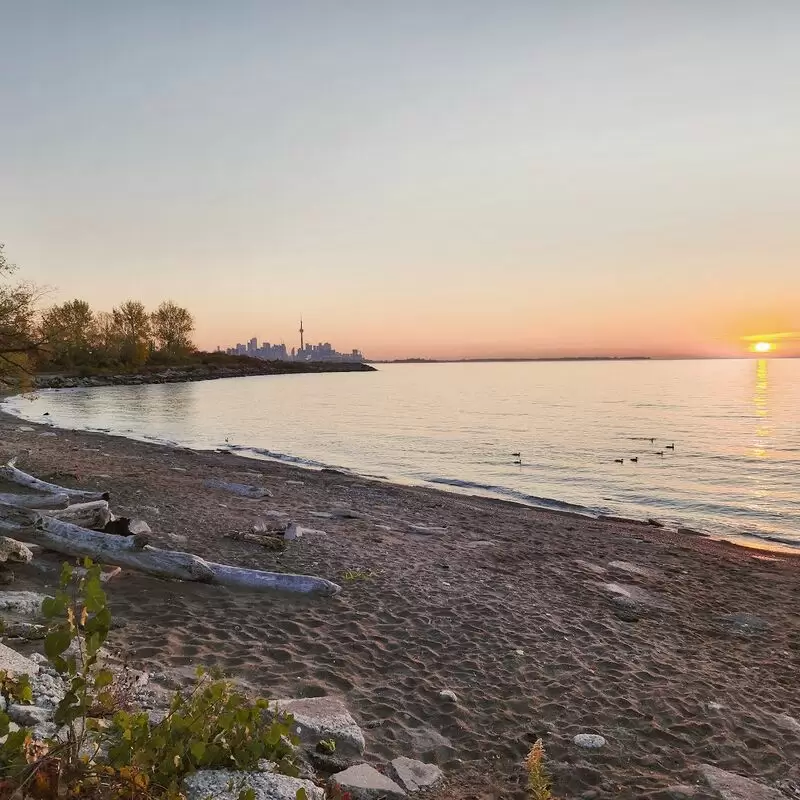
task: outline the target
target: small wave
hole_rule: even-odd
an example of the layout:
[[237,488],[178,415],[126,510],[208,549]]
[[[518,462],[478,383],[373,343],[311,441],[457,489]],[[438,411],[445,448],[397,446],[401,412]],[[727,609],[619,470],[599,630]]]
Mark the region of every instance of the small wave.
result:
[[597,510],[581,505],[525,493],[506,487],[488,484],[484,484],[460,479],[431,476],[427,476],[423,479],[429,483],[450,486],[458,488],[490,492],[495,495],[516,500],[532,506],[554,510],[567,511],[587,515],[597,515]]
[[351,470],[310,459],[270,450],[268,449],[242,445],[226,445],[227,449],[238,454],[252,453],[259,457],[318,469],[331,468],[346,472]]

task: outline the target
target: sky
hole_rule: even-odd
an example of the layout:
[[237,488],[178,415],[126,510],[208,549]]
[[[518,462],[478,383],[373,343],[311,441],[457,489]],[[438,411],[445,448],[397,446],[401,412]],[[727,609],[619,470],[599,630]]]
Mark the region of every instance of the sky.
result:
[[308,342],[328,341],[341,350],[359,348],[372,358],[609,355],[695,356],[736,355],[767,335],[783,355],[800,353],[800,2],[723,0],[524,0],[328,0],[107,3],[103,0],[0,2],[0,239],[23,277],[51,287],[50,303],[80,297],[102,310],[133,297],[152,307],[168,297],[194,312],[197,344],[209,350],[251,338],[296,346],[301,313]]

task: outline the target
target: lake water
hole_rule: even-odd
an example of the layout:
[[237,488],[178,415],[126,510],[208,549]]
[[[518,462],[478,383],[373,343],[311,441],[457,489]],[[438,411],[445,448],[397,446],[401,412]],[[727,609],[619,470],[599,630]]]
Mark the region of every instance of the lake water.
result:
[[742,360],[714,361],[561,362],[380,365],[378,372],[256,377],[183,384],[44,391],[33,401],[12,397],[5,408],[33,421],[48,419],[57,426],[111,432],[202,449],[230,447],[245,456],[281,459],[310,467],[333,466],[373,476],[587,513],[652,518],[755,544],[762,542],[800,548],[800,360]]

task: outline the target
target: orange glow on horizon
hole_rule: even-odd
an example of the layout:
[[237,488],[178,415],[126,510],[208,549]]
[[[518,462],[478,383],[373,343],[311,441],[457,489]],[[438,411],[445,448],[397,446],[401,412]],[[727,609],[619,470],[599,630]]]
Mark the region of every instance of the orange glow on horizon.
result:
[[758,353],[769,353],[773,349],[773,345],[771,343],[764,341],[758,341],[753,346],[753,350]]

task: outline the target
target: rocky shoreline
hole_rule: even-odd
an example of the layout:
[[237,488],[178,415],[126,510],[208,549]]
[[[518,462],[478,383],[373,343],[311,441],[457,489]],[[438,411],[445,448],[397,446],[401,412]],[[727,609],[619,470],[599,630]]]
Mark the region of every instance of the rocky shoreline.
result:
[[150,372],[82,375],[46,374],[33,376],[33,389],[58,389],[157,384],[180,383],[252,376],[339,372],[367,372],[376,371],[374,367],[362,362],[310,362],[306,363],[284,362],[257,362],[252,366],[193,365],[186,367],[172,367]]

